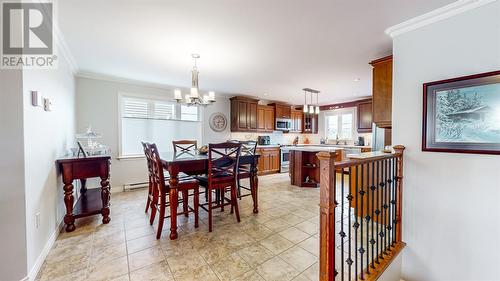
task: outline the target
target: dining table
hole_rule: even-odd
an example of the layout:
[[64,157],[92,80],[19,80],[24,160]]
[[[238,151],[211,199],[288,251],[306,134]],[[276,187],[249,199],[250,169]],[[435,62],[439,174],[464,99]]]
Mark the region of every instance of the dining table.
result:
[[[178,238],[177,227],[178,190],[177,186],[179,182],[179,173],[182,173],[193,176],[198,175],[207,174],[208,170],[208,165],[209,159],[208,154],[203,154],[196,151],[183,151],[179,152],[160,152],[160,157],[163,168],[169,172],[169,179],[168,179],[170,187],[169,197],[170,207],[170,239],[174,240]],[[250,165],[250,185],[251,195],[253,202],[253,213],[258,213],[258,185],[257,166],[260,155],[255,154],[251,155],[240,155],[239,160],[239,165]]]

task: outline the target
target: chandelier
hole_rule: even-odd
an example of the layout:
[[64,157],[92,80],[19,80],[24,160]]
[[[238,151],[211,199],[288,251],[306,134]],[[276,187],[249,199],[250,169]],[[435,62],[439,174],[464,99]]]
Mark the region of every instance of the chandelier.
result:
[[[304,91],[304,99],[305,101],[303,107],[303,111],[304,113],[313,114],[319,114],[320,112],[320,108],[318,102],[318,95],[320,91],[308,88],[301,89]],[[313,101],[313,95],[316,94],[316,103],[314,106]],[[307,102],[307,98],[309,94],[310,96],[310,101],[309,105]]]
[[192,58],[194,59],[194,65],[192,71],[192,83],[190,93],[186,94],[184,98],[182,97],[182,93],[180,89],[174,89],[174,97],[177,103],[187,104],[189,106],[206,106],[211,104],[215,102],[215,92],[211,91],[206,95],[201,95],[199,91],[198,76],[199,72],[197,66],[197,60],[201,56],[198,54],[192,54]]

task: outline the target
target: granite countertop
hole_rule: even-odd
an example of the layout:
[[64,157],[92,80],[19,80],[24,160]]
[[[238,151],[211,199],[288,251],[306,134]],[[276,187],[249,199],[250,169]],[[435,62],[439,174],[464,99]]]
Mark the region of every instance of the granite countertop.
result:
[[306,147],[310,146],[321,147],[332,147],[349,148],[371,148],[371,146],[363,146],[353,145],[349,145],[337,144],[339,145],[333,144],[298,144],[297,146],[289,145],[286,146],[295,147]]
[[257,145],[257,148],[278,148],[281,146],[278,144],[271,144],[267,145]]
[[309,146],[292,146],[288,147],[290,151],[291,150],[297,151],[312,152],[319,152],[323,151],[328,152],[332,152],[342,150],[344,149],[342,147],[326,146],[322,146],[316,145],[318,146],[311,145]]

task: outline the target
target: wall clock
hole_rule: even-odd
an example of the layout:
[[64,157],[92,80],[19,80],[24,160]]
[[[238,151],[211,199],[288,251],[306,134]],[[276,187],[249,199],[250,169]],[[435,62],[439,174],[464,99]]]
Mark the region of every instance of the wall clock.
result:
[[226,116],[222,113],[221,112],[217,112],[212,114],[209,119],[210,128],[214,131],[219,132],[221,132],[225,130],[227,126],[227,120]]

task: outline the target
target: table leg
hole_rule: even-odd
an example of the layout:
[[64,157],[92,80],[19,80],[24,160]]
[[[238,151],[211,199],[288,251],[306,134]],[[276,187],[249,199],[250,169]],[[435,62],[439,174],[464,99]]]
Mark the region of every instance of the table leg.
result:
[[105,224],[109,223],[111,219],[110,220],[109,213],[110,215],[109,202],[110,197],[109,188],[109,182],[107,178],[108,177],[101,177],[101,194],[102,204],[103,208],[101,209],[101,213],[103,217],[102,221],[104,225]]
[[63,188],[64,192],[64,200],[66,208],[66,214],[64,217],[64,222],[66,225],[66,230],[67,232],[71,232],[75,230],[75,224],[74,226],[75,219],[73,215],[74,196],[73,195],[73,185],[71,181],[67,182],[63,182],[65,184]]
[[258,213],[258,179],[257,174],[258,170],[256,165],[253,164],[251,167],[251,171],[250,182],[251,192],[253,203],[253,213]]
[[[177,218],[178,196],[178,188],[177,190],[178,182],[178,175],[179,171],[177,167],[171,166],[169,169],[170,178],[169,182],[170,186],[169,198],[170,208],[170,239],[173,240],[177,239],[178,236],[177,231]],[[159,218],[162,219],[164,218]]]

